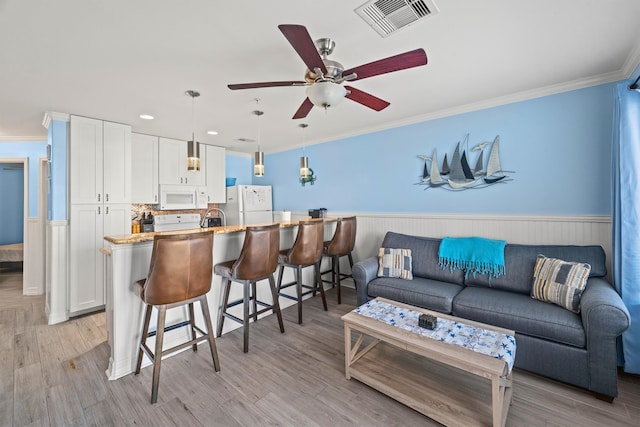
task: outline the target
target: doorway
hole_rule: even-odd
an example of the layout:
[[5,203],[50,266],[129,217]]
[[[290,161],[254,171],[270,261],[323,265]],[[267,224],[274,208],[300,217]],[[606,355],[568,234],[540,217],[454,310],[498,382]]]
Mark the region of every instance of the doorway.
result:
[[[27,255],[29,248],[27,228],[28,206],[28,177],[29,173],[28,166],[28,158],[0,158],[0,174],[2,185],[0,196],[1,203],[0,214],[0,222],[2,229],[0,233],[0,245],[5,248],[0,255],[0,266],[4,267],[8,266],[13,272],[21,264],[23,272],[28,270],[29,263]],[[26,293],[24,275],[23,274],[22,286],[24,295]],[[23,247],[16,246],[21,244]]]

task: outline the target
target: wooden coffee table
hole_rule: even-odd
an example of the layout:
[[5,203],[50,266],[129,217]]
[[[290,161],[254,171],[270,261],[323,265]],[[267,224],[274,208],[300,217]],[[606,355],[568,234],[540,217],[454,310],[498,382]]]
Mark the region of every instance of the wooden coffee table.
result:
[[[343,316],[345,331],[345,375],[347,379],[354,378],[445,425],[476,426],[492,425],[501,427],[505,425],[512,394],[511,372],[506,361],[474,350],[443,342],[403,328],[357,313],[357,309]],[[414,312],[430,314],[437,317],[439,322],[443,319],[513,337],[512,331],[435,312],[377,297],[376,301]],[[356,341],[352,343],[352,332],[358,333]]]

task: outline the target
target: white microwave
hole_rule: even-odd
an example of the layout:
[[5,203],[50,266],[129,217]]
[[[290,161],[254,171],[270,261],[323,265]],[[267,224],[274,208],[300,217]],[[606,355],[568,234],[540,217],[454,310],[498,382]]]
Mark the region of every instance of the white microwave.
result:
[[160,210],[174,210],[197,209],[205,209],[208,207],[207,200],[206,187],[178,185],[160,185]]

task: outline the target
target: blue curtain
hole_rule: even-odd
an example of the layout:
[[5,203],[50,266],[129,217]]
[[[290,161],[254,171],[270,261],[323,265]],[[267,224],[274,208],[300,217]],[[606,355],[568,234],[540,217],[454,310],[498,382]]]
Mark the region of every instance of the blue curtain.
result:
[[615,285],[631,315],[631,326],[621,337],[622,350],[620,355],[626,372],[640,374],[640,92],[629,89],[629,82],[619,84],[616,88],[613,151],[612,155],[613,187],[612,227],[613,233],[613,272]]

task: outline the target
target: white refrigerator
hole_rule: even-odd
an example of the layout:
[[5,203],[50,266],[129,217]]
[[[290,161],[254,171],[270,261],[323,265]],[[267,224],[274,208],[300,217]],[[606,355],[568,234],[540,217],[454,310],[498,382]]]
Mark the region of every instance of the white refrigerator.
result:
[[223,210],[225,212],[228,225],[247,225],[268,224],[273,223],[272,200],[272,186],[244,185],[237,186],[227,187],[226,203]]

